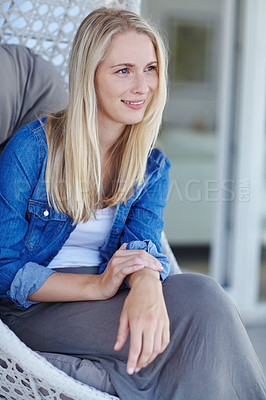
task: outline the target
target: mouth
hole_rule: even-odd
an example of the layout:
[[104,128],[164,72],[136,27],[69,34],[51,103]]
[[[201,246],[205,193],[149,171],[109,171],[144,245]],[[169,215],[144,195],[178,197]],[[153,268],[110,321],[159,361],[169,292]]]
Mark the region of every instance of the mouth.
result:
[[121,100],[122,102],[129,105],[133,105],[134,107],[134,105],[138,106],[139,105],[143,105],[145,101],[146,100],[136,101],[131,101]]

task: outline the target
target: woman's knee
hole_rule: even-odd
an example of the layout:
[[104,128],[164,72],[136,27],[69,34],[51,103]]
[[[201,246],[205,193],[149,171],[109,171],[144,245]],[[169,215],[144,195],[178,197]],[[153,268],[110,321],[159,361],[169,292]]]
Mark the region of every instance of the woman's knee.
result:
[[235,316],[237,315],[236,308],[224,290],[217,281],[210,277],[201,274],[192,273],[188,274],[182,274],[170,276],[163,284],[166,302],[175,303],[175,306],[181,307],[187,311],[192,312],[202,318],[204,315],[204,319],[213,315],[218,316],[223,319],[231,315]]
[[201,296],[207,294],[215,293],[219,292],[223,290],[218,282],[212,278],[208,276],[202,274],[194,273],[183,273],[181,274],[172,275],[167,278],[163,284],[164,288],[168,291],[172,291],[176,293],[178,288],[178,292],[184,293],[186,295],[195,296]]

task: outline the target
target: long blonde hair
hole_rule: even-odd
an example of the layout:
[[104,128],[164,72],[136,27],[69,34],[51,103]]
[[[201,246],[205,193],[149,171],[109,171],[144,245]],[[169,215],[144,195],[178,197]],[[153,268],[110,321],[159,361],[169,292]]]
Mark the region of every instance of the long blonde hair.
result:
[[[107,8],[101,8],[94,11],[86,17],[80,26],[74,39],[70,57],[69,74],[69,104],[66,109],[56,114],[49,114],[46,126],[48,149],[48,155],[46,171],[46,188],[49,203],[59,212],[67,213],[73,219],[73,223],[87,221],[92,213],[102,206],[112,206],[126,201],[130,195],[135,184],[139,185],[143,182],[148,155],[155,143],[159,130],[166,99],[166,80],[167,71],[165,47],[159,34],[141,17],[127,10]],[[94,83],[95,73],[98,65],[104,59],[111,41],[115,34],[132,31],[149,36],[154,46],[158,63],[159,84],[141,122],[128,126],[113,147],[111,152],[113,172],[112,182],[107,191],[103,191],[99,143],[97,128],[97,101]]]

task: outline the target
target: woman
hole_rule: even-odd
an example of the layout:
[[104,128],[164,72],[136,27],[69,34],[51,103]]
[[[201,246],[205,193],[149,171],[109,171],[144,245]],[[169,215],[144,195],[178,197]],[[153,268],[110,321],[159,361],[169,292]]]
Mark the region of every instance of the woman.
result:
[[122,399],[256,399],[266,399],[266,385],[262,370],[236,311],[218,284],[209,278],[198,275],[177,275],[168,278],[168,261],[160,252],[160,237],[163,226],[162,217],[167,195],[169,160],[154,145],[158,133],[166,97],[166,64],[163,44],[157,33],[140,17],[128,11],[101,8],[91,13],[82,23],[74,40],[70,61],[70,92],[69,105],[65,110],[24,127],[9,143],[2,156],[0,168],[1,180],[1,202],[0,209],[1,233],[1,317],[22,340],[35,350],[74,355],[96,362],[107,372],[115,392]]

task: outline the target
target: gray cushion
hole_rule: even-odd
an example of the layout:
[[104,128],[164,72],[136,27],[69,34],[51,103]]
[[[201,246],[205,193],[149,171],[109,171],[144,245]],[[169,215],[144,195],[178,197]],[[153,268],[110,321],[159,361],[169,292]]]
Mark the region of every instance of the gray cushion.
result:
[[60,77],[56,69],[51,63],[46,61],[29,49],[20,45],[16,45],[0,44],[0,85],[1,89],[0,96],[0,144],[6,143],[17,130],[24,125],[49,112],[58,110],[64,108],[67,103],[67,95]]

